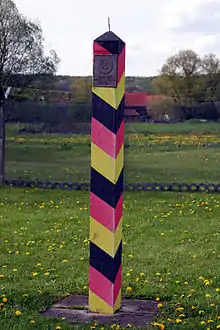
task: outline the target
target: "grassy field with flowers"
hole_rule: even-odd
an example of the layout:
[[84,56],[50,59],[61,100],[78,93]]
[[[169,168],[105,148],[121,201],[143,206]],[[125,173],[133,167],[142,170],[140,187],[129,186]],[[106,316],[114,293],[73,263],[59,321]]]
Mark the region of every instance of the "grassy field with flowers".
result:
[[[220,195],[131,192],[124,195],[123,284],[123,296],[158,300],[159,314],[152,324],[152,329],[204,329],[220,329],[220,243]],[[53,302],[72,293],[88,294],[89,227],[88,192],[53,191],[48,190],[5,188],[0,190],[0,297],[0,329],[9,330],[35,330],[108,329],[98,324],[92,324],[87,326],[66,324],[65,320],[55,320],[42,317],[40,313],[50,306]],[[121,329],[115,325],[112,329]]]
[[[202,182],[219,183],[220,137],[220,123],[189,123],[167,124],[150,124],[146,123],[138,124],[126,124],[125,147],[125,178],[126,182],[175,182],[197,183]],[[68,135],[30,134],[18,133],[18,125],[9,125],[7,129],[6,174],[8,178],[17,178],[50,180],[74,182],[89,182],[90,172],[90,135]]]

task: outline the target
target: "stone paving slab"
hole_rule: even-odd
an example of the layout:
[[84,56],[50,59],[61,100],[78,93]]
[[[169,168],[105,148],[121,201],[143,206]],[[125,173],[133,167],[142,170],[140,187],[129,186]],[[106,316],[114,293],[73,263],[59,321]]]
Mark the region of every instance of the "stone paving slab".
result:
[[96,321],[97,323],[110,325],[114,324],[118,324],[121,326],[126,326],[129,324],[136,327],[144,327],[150,324],[152,320],[156,315],[158,310],[156,301],[144,300],[137,300],[123,299],[121,308],[118,312],[113,315],[107,315],[95,313],[90,312],[88,308],[88,296],[74,296],[70,296],[61,300],[53,305],[50,309],[43,313],[44,317],[45,316],[60,318],[65,317],[67,321],[77,323],[88,323]]

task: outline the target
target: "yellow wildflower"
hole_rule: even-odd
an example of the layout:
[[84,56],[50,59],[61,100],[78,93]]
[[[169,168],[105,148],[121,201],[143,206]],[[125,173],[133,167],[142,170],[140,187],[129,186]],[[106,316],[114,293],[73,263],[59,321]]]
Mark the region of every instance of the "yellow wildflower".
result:
[[160,323],[154,322],[153,326],[154,324],[154,326],[158,326],[160,330],[164,330],[165,328],[165,326],[164,325]]
[[174,321],[177,323],[177,324],[182,322],[182,320],[178,318]]

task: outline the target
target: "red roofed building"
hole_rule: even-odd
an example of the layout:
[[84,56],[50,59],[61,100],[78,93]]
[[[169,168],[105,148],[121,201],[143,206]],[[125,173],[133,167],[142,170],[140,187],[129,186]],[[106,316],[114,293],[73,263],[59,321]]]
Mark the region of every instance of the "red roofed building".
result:
[[170,97],[168,97],[164,95],[148,95],[148,99],[147,101],[149,105],[151,102],[161,102],[168,99]]
[[147,115],[147,110],[148,94],[144,92],[126,92],[125,95],[125,120],[128,121],[144,121]]

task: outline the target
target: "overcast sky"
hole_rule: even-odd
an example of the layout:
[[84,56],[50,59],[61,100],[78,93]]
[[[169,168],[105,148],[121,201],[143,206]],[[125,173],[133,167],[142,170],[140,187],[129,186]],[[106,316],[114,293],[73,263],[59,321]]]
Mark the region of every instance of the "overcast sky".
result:
[[126,75],[148,76],[157,74],[166,58],[181,49],[191,48],[201,54],[213,52],[220,56],[220,0],[129,0],[39,0],[15,0],[20,11],[28,17],[39,20],[43,29],[46,49],[55,49],[61,60],[58,74],[75,75],[92,75],[92,41],[107,30],[107,17],[111,16],[111,29],[127,43],[127,56]]

